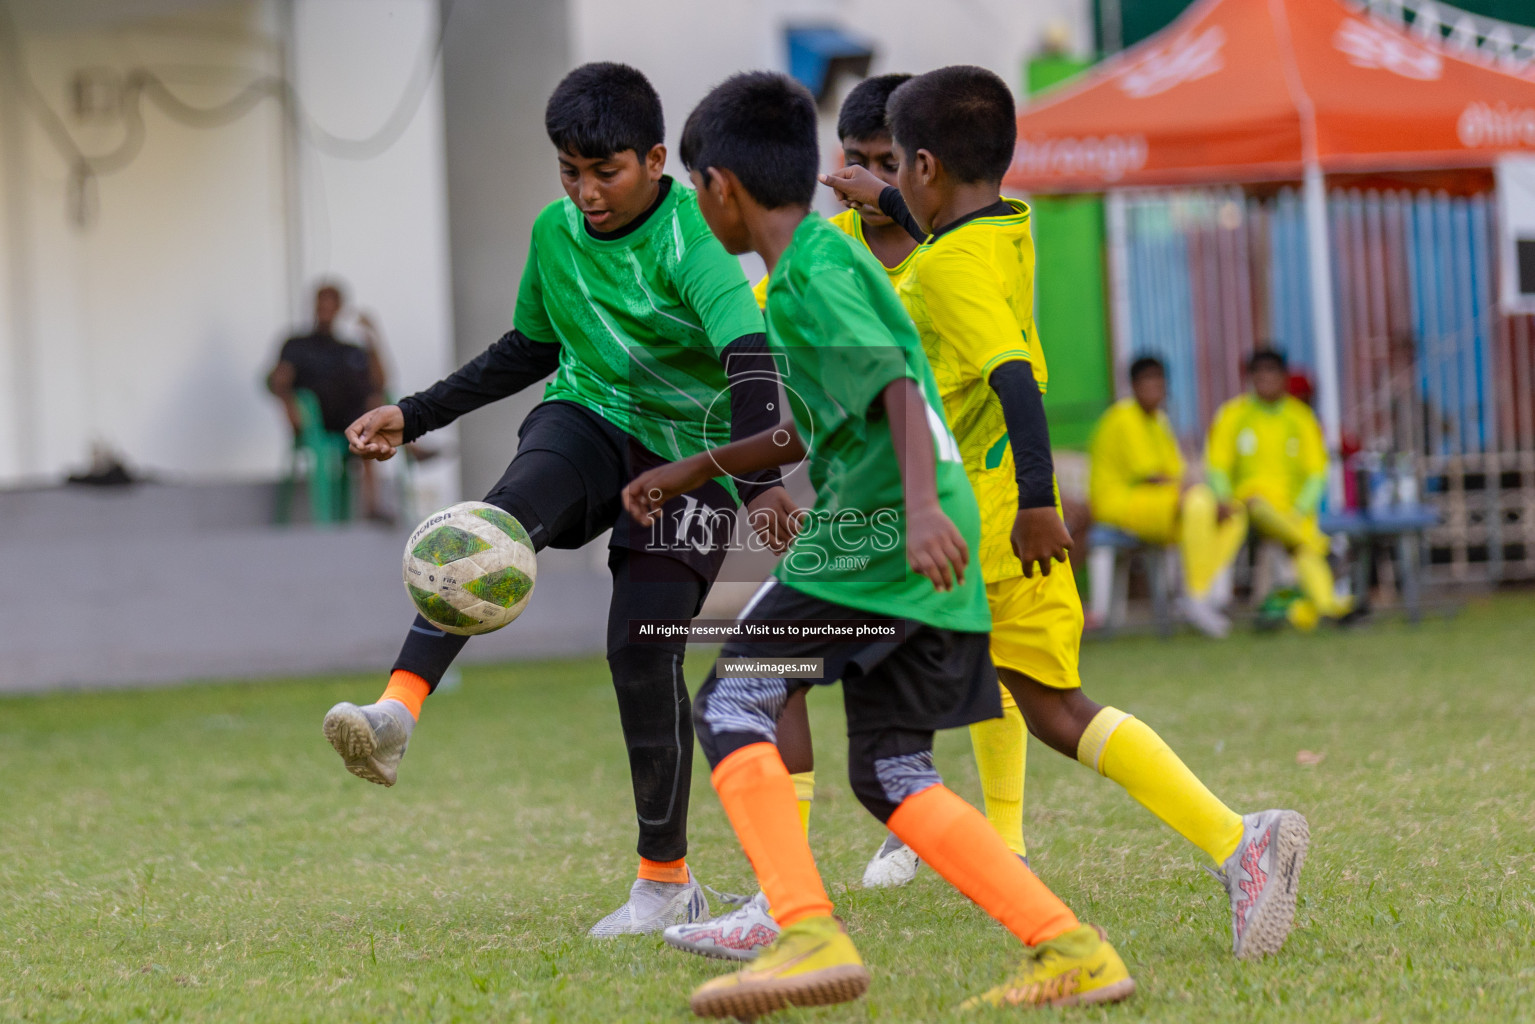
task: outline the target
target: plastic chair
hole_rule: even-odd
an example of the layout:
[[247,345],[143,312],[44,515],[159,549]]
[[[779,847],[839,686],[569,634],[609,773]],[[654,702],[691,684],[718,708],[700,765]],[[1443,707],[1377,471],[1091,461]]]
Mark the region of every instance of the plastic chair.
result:
[[1090,607],[1099,623],[1109,629],[1121,629],[1126,621],[1131,558],[1143,558],[1151,592],[1153,620],[1157,633],[1164,638],[1172,634],[1173,626],[1170,610],[1171,581],[1177,574],[1171,567],[1170,548],[1149,544],[1137,537],[1105,524],[1095,524],[1090,531],[1089,577]]
[[309,389],[295,389],[294,396],[300,415],[300,427],[294,440],[288,477],[279,485],[275,520],[280,524],[291,521],[292,495],[301,476],[306,480],[310,502],[311,520],[316,523],[339,523],[351,519],[350,477],[347,463],[348,447],[344,434],[325,430],[318,396]]

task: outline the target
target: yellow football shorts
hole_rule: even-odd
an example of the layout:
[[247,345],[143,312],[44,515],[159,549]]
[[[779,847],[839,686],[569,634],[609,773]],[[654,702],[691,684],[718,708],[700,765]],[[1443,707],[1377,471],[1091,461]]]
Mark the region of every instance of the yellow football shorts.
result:
[[995,666],[1016,671],[1055,689],[1080,688],[1079,658],[1084,616],[1070,562],[1055,564],[1049,576],[1015,577],[988,584],[986,588],[993,622],[989,649]]
[[1181,500],[1181,487],[1175,483],[1162,484],[1138,484],[1129,487],[1106,508],[1094,511],[1095,519],[1153,544],[1167,544],[1175,541]]

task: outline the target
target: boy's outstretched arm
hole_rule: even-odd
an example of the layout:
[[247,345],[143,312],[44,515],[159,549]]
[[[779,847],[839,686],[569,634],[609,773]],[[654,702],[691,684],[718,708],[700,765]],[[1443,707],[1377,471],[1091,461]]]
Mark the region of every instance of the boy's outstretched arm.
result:
[[625,487],[622,497],[625,508],[634,519],[643,525],[648,525],[668,501],[718,476],[744,477],[768,468],[796,462],[804,458],[806,450],[792,421],[786,421],[776,426],[730,444],[646,471],[638,476]]
[[346,431],[351,451],[360,457],[383,461],[393,456],[396,449],[430,431],[446,426],[462,415],[517,392],[545,378],[558,367],[560,347],[558,342],[536,342],[514,328],[474,359],[448,377],[425,390],[400,400],[397,405],[384,405],[360,416]]
[[936,467],[927,403],[915,381],[902,377],[886,386],[879,396],[888,418],[892,441],[901,474],[906,503],[908,561],[914,570],[929,579],[937,589],[945,591],[962,582],[969,552],[963,536],[942,510],[937,496]]
[[850,165],[819,176],[819,180],[837,193],[839,199],[879,210],[898,224],[919,243],[925,242],[928,236],[916,222],[898,188],[888,185],[865,167]]
[[1032,577],[1035,567],[1048,576],[1053,561],[1066,562],[1073,541],[1056,509],[1053,467],[1047,421],[1040,392],[1028,361],[1016,359],[1001,364],[990,374],[989,383],[1000,399],[1013,455],[1019,492],[1019,508],[1011,535],[1012,548],[1021,562],[1024,577]]

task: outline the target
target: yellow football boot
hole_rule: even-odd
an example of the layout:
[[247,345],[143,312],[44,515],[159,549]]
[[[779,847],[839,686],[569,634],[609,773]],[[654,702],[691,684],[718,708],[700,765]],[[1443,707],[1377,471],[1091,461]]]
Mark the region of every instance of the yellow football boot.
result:
[[850,938],[835,917],[817,916],[803,919],[783,929],[777,940],[763,950],[749,967],[733,974],[713,979],[693,991],[690,1004],[694,1013],[707,1017],[734,1017],[747,1019],[792,1006],[820,1006],[851,1001],[862,996],[868,987],[870,976]]
[[1015,974],[1009,981],[967,1001],[962,1008],[975,1009],[985,1005],[1000,1007],[1018,1006],[1023,1007],[1063,1006],[1120,1001],[1134,993],[1135,985],[1120,957],[1097,926],[1082,925],[1077,928],[1030,948]]

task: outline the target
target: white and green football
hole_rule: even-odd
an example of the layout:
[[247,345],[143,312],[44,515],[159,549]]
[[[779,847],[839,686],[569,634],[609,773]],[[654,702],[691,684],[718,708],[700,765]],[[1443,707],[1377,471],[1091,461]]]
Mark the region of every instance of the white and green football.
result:
[[438,628],[458,635],[475,635],[499,629],[516,619],[528,604],[536,578],[536,555],[527,533],[517,519],[495,505],[470,500],[445,508],[427,517],[410,535],[404,554],[403,580],[416,609]]

